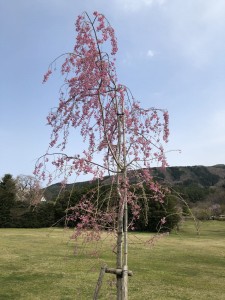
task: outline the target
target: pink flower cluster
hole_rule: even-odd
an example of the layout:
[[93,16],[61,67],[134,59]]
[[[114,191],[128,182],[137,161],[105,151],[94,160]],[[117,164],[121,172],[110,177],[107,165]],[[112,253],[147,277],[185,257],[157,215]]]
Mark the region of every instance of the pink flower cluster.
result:
[[[87,198],[86,194],[78,204],[68,210],[68,214],[67,221],[73,221],[76,225],[76,229],[73,234],[73,238],[76,239],[80,236],[84,236],[87,243],[93,240],[100,240],[101,230],[106,229],[111,230],[115,221],[116,215],[114,210],[106,211],[99,210],[99,208],[95,205],[94,205],[92,200]],[[91,196],[89,192],[88,197],[93,198],[94,192]]]

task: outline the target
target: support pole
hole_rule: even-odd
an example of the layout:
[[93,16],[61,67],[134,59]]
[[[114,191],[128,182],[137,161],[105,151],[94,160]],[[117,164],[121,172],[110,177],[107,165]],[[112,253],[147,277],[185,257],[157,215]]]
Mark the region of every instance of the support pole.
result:
[[100,274],[99,272],[99,277],[97,282],[95,292],[93,298],[93,300],[97,300],[98,298],[99,293],[102,283],[104,274],[105,274],[107,266],[106,265],[102,267],[101,266]]

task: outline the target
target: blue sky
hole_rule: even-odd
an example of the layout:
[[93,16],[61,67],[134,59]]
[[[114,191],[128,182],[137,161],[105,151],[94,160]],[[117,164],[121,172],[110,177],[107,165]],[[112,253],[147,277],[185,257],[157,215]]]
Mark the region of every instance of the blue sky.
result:
[[[144,107],[152,107],[167,108],[170,115],[170,140],[167,146],[167,150],[181,149],[181,153],[174,151],[168,153],[168,162],[170,166],[209,165],[225,163],[225,0],[190,0],[186,1],[174,0],[84,0],[80,1],[72,0],[0,0],[0,58],[1,62],[0,75],[0,177],[6,173],[31,175],[37,158],[45,152],[49,142],[50,130],[46,125],[46,117],[51,107],[56,106],[61,80],[57,72],[46,85],[42,85],[42,78],[52,60],[59,55],[72,49],[75,38],[74,23],[78,14],[86,11],[90,14],[96,10],[106,15],[116,32],[119,48],[117,59],[117,69],[120,81],[130,88],[135,98],[139,99]],[[74,138],[76,150],[83,147],[78,134]]]

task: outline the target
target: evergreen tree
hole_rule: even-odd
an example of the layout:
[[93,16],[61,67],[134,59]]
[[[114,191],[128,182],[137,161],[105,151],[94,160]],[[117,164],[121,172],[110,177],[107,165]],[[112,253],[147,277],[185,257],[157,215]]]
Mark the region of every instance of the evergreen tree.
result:
[[11,227],[12,223],[11,210],[15,203],[16,193],[16,188],[15,181],[12,176],[11,174],[5,174],[3,178],[1,179],[0,184],[0,227]]

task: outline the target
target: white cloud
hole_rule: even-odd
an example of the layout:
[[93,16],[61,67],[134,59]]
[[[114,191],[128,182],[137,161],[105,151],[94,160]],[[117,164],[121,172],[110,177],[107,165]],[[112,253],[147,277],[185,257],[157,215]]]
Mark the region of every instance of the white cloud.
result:
[[[213,144],[225,144],[225,108],[224,110],[220,110],[216,111],[212,114],[211,119],[209,122],[209,130],[208,130],[210,137],[210,142]],[[224,148],[224,152],[225,154],[225,150]]]
[[117,0],[118,5],[119,5],[125,10],[131,12],[135,12],[145,7],[150,7],[154,5],[158,5],[161,6],[165,4],[167,0]]
[[147,59],[152,59],[156,54],[156,52],[150,49],[146,52],[142,51],[133,51],[124,53],[123,58],[122,60],[123,64],[132,65],[130,64],[134,65],[138,60],[140,62]]
[[201,67],[210,64],[218,54],[219,51],[224,48],[225,30],[225,0],[219,0],[215,1],[209,0],[195,0],[183,1],[175,0],[172,2],[168,2],[163,13],[167,21],[169,37],[175,50],[182,56],[189,60],[194,66]]
[[150,48],[147,52],[147,57],[153,58],[151,57],[155,56],[155,52],[152,50]]

